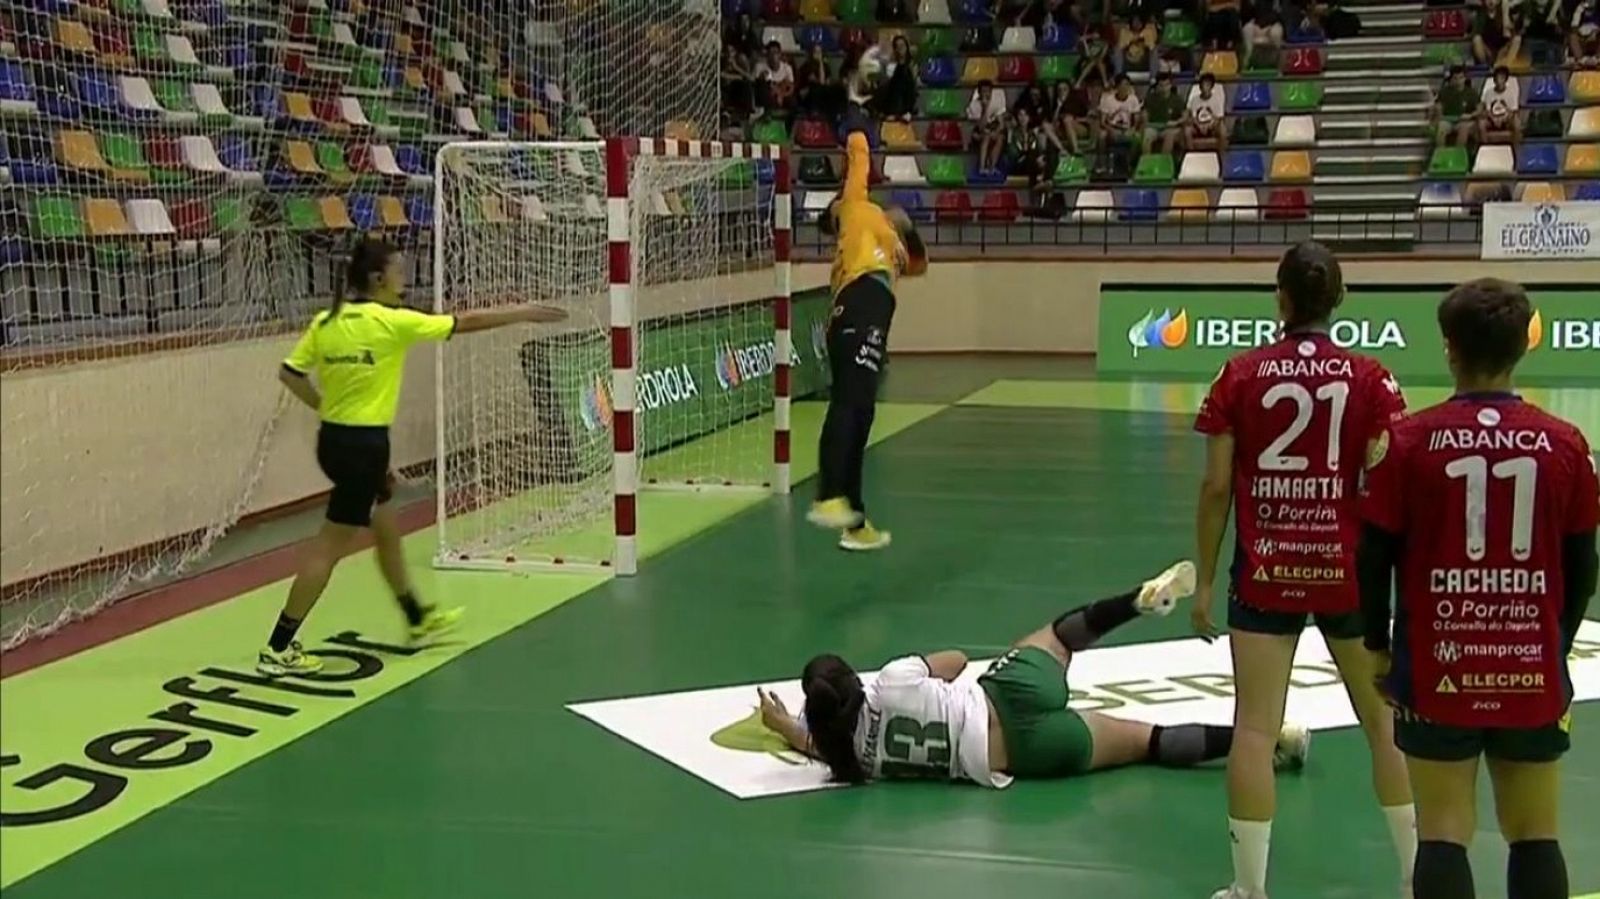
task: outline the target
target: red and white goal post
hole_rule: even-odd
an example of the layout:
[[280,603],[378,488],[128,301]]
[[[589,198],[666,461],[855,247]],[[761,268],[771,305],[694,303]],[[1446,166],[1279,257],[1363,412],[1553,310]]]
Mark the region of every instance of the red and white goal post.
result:
[[[777,145],[626,138],[600,141],[452,143],[436,157],[433,238],[434,310],[453,313],[536,302],[567,310],[568,321],[461,335],[436,355],[437,567],[528,570],[597,567],[628,575],[637,571],[641,527],[648,533],[656,506],[639,511],[640,489],[751,489],[787,493],[790,487],[791,229],[790,162],[787,149]],[[662,518],[685,512],[664,499]]]

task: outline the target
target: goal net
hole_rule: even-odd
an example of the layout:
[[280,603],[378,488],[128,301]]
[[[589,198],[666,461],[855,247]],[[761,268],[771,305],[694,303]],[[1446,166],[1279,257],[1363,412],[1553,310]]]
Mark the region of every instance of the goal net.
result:
[[437,357],[438,565],[450,567],[539,567],[597,563],[631,574],[637,561],[637,538],[683,514],[684,497],[639,500],[637,493],[788,489],[789,278],[787,161],[778,147],[671,140],[614,139],[606,142],[454,144],[440,153],[436,176],[436,309],[456,313],[535,302],[560,306],[570,317],[561,324],[462,335]]

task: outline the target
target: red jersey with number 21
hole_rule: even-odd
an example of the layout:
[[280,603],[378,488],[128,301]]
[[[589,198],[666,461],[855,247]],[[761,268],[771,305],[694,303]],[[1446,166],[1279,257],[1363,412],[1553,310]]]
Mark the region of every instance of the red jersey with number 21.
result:
[[1271,612],[1347,613],[1360,607],[1353,560],[1359,535],[1358,483],[1368,443],[1404,413],[1404,401],[1395,379],[1378,361],[1340,348],[1322,333],[1299,333],[1233,358],[1221,369],[1197,418],[1195,430],[1208,435],[1234,435],[1234,492],[1237,541],[1233,587],[1240,602]]
[[1375,453],[1367,475],[1363,515],[1372,525],[1403,537],[1394,649],[1397,699],[1428,721],[1460,727],[1539,727],[1560,719],[1570,702],[1561,619],[1565,599],[1562,553],[1563,537],[1594,531],[1600,512],[1600,491],[1588,445],[1576,427],[1506,393],[1457,397],[1396,425],[1384,453]]

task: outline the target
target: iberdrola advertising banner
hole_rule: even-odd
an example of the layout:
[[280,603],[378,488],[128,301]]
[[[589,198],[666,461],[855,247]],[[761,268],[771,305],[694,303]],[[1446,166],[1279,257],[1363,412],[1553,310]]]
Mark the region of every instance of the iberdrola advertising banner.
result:
[[[1096,370],[1109,375],[1168,377],[1175,376],[1212,377],[1226,360],[1242,351],[1272,342],[1280,332],[1273,287],[1123,286],[1107,285],[1101,289]],[[1333,321],[1330,336],[1339,345],[1374,357],[1403,379],[1444,382],[1449,378],[1435,310],[1448,288],[1420,286],[1366,289],[1351,288]],[[1600,285],[1555,288],[1528,288],[1535,311],[1529,329],[1529,352],[1517,370],[1523,381],[1600,381]]]

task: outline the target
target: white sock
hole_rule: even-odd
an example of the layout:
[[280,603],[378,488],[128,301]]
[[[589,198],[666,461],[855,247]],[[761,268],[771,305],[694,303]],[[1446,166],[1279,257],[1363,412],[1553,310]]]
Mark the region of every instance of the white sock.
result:
[[1248,896],[1265,896],[1272,821],[1249,821],[1229,817],[1229,824],[1234,872],[1234,886]]
[[1383,808],[1400,867],[1402,884],[1411,884],[1418,844],[1415,805],[1409,803],[1403,805],[1387,806]]

